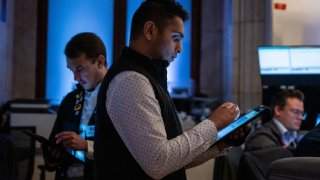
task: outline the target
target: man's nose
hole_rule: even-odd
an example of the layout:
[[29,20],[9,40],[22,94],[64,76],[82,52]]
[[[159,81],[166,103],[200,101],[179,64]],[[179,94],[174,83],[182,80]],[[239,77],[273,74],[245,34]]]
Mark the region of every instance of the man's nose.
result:
[[182,45],[180,41],[177,45],[176,51],[178,52],[176,53],[181,53],[182,51]]

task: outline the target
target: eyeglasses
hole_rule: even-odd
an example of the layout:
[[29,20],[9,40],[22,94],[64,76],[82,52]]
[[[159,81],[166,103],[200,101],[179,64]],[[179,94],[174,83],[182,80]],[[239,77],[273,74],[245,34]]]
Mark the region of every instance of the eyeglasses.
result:
[[299,117],[301,115],[302,116],[302,120],[305,120],[307,116],[307,113],[304,111],[303,111],[296,109],[289,109],[292,114],[294,114],[295,117]]

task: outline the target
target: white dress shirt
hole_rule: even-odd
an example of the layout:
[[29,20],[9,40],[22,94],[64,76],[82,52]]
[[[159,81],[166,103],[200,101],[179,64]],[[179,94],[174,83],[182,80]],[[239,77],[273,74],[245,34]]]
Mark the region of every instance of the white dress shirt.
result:
[[153,89],[148,79],[141,74],[133,71],[124,71],[117,75],[111,82],[107,91],[106,104],[106,108],[109,116],[115,128],[128,149],[138,163],[149,176],[156,179],[161,178],[175,171],[184,167],[190,167],[201,164],[213,157],[223,154],[225,151],[219,151],[216,146],[212,146],[217,137],[217,130],[214,123],[209,120],[205,120],[190,130],[168,141],[163,120],[161,114],[161,110]]
[[292,142],[293,143],[295,147],[296,146],[296,142],[295,141],[297,137],[297,131],[295,131],[289,132],[282,123],[278,120],[274,118],[273,120],[280,132],[282,137],[282,141],[284,144],[285,148],[289,146]]
[[[81,132],[80,136],[82,139],[86,139],[85,138],[89,132],[87,131],[91,128],[88,128],[88,125],[92,115],[93,115],[94,111],[96,107],[97,100],[97,96],[101,83],[97,85],[93,91],[89,92],[90,91],[85,91],[84,104],[82,113],[80,121],[80,132]],[[87,147],[88,151],[86,153],[87,158],[89,159],[93,159],[93,155],[94,149],[93,151],[94,141],[90,140],[87,140]],[[92,133],[89,134],[92,134],[90,137],[94,135]]]
[[[94,136],[94,132],[90,132],[92,131],[92,127],[88,125],[91,118],[94,112],[96,105],[97,99],[97,95],[100,87],[100,83],[93,91],[85,91],[83,107],[81,116],[80,120],[79,135],[81,139],[85,139],[87,137],[92,137]],[[87,140],[87,152],[79,151],[74,152],[75,156],[83,161],[85,160],[85,156],[89,159],[93,159],[93,151],[94,141],[90,140]]]
[[[97,99],[97,95],[100,87],[100,83],[93,91],[85,91],[84,101],[81,118],[80,119],[79,135],[81,139],[85,139],[89,133],[91,138],[93,136],[92,127],[88,126],[90,120],[92,115],[94,112],[96,105]],[[75,157],[83,161],[85,161],[85,156],[89,159],[93,159],[94,145],[94,141],[90,140],[87,140],[87,152],[70,150]],[[80,163],[75,163],[70,166],[67,171],[67,175],[69,178],[76,177],[83,177],[84,173],[84,164]]]

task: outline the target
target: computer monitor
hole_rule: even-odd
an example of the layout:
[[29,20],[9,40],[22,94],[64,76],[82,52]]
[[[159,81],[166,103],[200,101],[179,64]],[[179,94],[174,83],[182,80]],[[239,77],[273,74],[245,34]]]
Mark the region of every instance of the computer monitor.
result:
[[315,121],[315,126],[317,126],[320,122],[320,113],[318,113]]
[[262,80],[262,85],[266,85],[275,86],[282,85],[305,86],[313,86],[320,83],[320,46],[262,46],[258,48],[258,53],[259,61],[260,73]]

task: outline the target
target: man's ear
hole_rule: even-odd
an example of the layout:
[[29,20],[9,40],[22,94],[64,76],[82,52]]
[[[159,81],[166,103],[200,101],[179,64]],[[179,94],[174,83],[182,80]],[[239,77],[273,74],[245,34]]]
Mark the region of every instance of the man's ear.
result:
[[99,55],[97,59],[98,67],[98,69],[102,69],[101,68],[106,66],[106,60],[104,56],[103,55]]
[[274,109],[274,115],[275,115],[279,116],[281,112],[279,112],[283,110],[282,109],[280,106],[275,106]]
[[157,34],[157,30],[158,30],[154,22],[152,21],[147,21],[144,25],[143,33],[145,38],[148,40],[150,40]]

